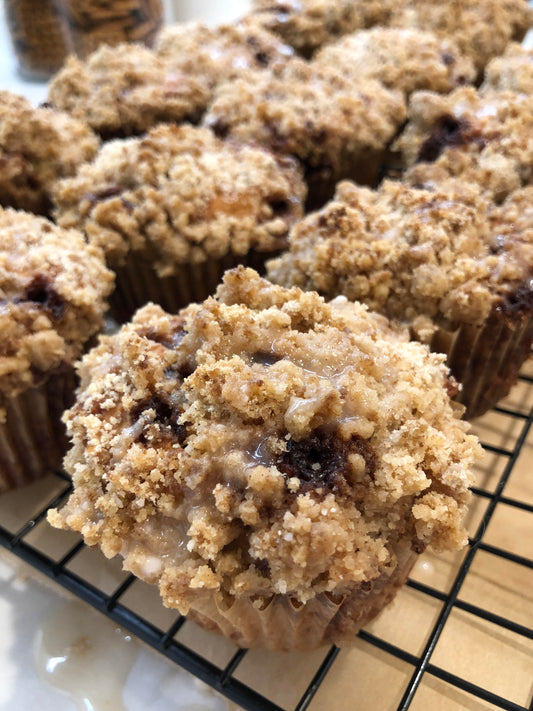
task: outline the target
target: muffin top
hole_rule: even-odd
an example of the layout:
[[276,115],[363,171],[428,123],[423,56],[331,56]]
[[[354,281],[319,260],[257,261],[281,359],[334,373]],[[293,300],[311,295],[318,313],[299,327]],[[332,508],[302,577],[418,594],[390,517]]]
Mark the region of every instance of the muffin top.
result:
[[440,549],[460,547],[466,539],[461,520],[468,497],[469,467],[478,450],[475,439],[451,409],[448,392],[451,386],[441,355],[430,354],[425,346],[408,342],[405,332],[390,329],[385,319],[341,298],[327,304],[316,293],[282,289],[241,267],[228,272],[216,295],[171,317],[155,305],[147,305],[115,336],[107,337],[81,361],[78,400],[65,419],[74,444],[65,463],[74,480],[74,492],[64,509],[49,516],[54,525],[80,531],[89,545],[99,544],[107,556],[124,555],[125,567],[149,582],[158,581],[166,604],[186,614],[190,601],[204,589],[242,598],[267,598],[280,593],[303,602],[327,590],[341,594],[394,568],[396,543],[407,540],[418,552],[428,544]]
[[61,182],[54,193],[57,220],[62,226],[79,228],[84,231],[90,242],[102,247],[109,263],[115,265],[123,261],[129,250],[149,250],[153,253],[154,265],[160,277],[172,274],[177,264],[203,262],[209,257],[221,258],[228,254],[245,255],[252,249],[261,252],[274,252],[286,246],[289,228],[302,214],[306,189],[295,161],[287,157],[276,156],[265,149],[218,139],[208,128],[187,126],[160,125],[147,133],[144,137],[113,141],[105,145],[94,162],[83,167],[75,177]]
[[413,184],[438,183],[451,176],[460,176],[463,180],[476,183],[496,201],[500,201],[517,188],[530,184],[533,178],[533,96],[511,92],[490,92],[481,94],[471,87],[462,87],[446,96],[428,92],[418,92],[412,95],[409,106],[407,127],[393,148],[402,152],[405,161],[410,168],[405,179]]
[[533,95],[533,49],[526,49],[515,43],[511,43],[503,56],[495,58],[487,65],[483,84],[481,90],[484,94],[493,91],[509,91],[523,93],[529,96]]
[[471,58],[480,74],[487,63],[494,57],[503,53],[507,44],[514,40],[521,41],[533,23],[533,9],[526,0],[445,0],[435,3],[424,0],[399,0],[395,5],[390,22],[392,26],[417,28],[432,31],[443,37],[452,38],[463,54]]
[[309,63],[295,57],[282,65],[274,66],[272,72],[262,71],[250,72],[236,80],[220,86],[204,119],[220,135],[231,135],[240,139],[256,141],[281,153],[294,155],[313,166],[330,165],[335,174],[344,162],[352,163],[354,154],[364,154],[366,150],[383,148],[405,118],[405,107],[401,93],[390,91],[374,80],[354,81],[333,67]]
[[211,87],[240,74],[249,69],[258,69],[265,68],[276,62],[283,62],[295,52],[292,48],[251,18],[233,25],[221,25],[213,28],[198,22],[183,23],[166,26],[160,33],[155,48],[158,55],[171,61],[172,66],[186,73],[205,77]]
[[103,45],[84,61],[72,56],[68,58],[64,66],[52,80],[49,89],[49,100],[57,107],[84,121],[105,138],[138,134],[159,122],[168,121],[198,120],[211,95],[208,80],[198,75],[191,75],[179,70],[174,70],[168,61],[141,45],[122,44],[115,47]]
[[26,213],[0,208],[0,328],[2,335],[0,346],[0,408],[4,399],[15,396],[26,389],[41,382],[52,372],[66,365],[71,365],[80,355],[86,342],[102,327],[105,308],[105,298],[112,290],[113,276],[104,266],[103,256],[97,248],[87,245],[79,232],[63,230],[47,220]]
[[252,0],[252,16],[270,30],[281,36],[289,44],[299,51],[304,56],[308,56],[319,47],[355,30],[386,22],[390,16],[393,4],[392,0],[293,0],[283,0]]
[[321,49],[315,56],[315,62],[335,67],[346,75],[358,78],[376,79],[389,88],[399,90],[408,95],[417,90],[429,90],[446,93],[462,84],[472,83],[475,78],[475,71],[471,60],[462,55],[453,41],[438,37],[435,33],[412,29],[380,28],[382,27],[353,33]]
[[44,107],[34,108],[28,100],[21,96],[5,91],[0,91],[0,205],[24,209],[38,213],[46,213],[50,207],[50,193],[53,183],[59,178],[72,175],[80,164],[92,159],[98,150],[99,141],[88,126],[63,112]]
[[[414,188],[398,182],[384,181],[376,192],[347,182],[339,184],[335,198],[320,211],[310,215],[296,225],[291,232],[289,252],[268,264],[268,276],[279,284],[317,290],[327,298],[343,295],[352,300],[361,300],[371,308],[389,317],[428,327],[427,340],[436,326],[451,327],[458,323],[482,324],[494,307],[501,309],[533,308],[530,280],[533,276],[533,210],[528,202],[533,196],[533,188],[516,191],[500,208],[487,200],[476,186],[456,179],[429,189]],[[418,317],[430,317],[432,327]]]

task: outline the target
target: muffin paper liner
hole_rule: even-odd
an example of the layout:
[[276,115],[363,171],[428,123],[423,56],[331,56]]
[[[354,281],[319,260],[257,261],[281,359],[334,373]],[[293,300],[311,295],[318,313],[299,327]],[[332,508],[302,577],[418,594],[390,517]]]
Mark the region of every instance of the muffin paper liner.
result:
[[439,329],[435,334],[431,343],[431,349],[436,352],[446,353],[447,363],[454,377],[463,387],[454,399],[466,407],[464,418],[469,419],[482,415],[508,394],[516,382],[522,365],[531,354],[531,345],[533,341],[533,313],[513,312],[496,307],[482,326],[464,324],[454,331]]
[[168,312],[175,313],[192,302],[200,302],[214,293],[224,272],[240,264],[253,268],[260,272],[264,271],[264,262],[277,254],[273,252],[260,253],[253,250],[245,255],[237,255],[230,253],[219,259],[209,259],[202,263],[175,265],[173,275],[166,277],[159,277],[152,265],[153,260],[146,252],[132,251],[127,256],[125,264],[115,269],[116,277],[116,288],[110,299],[110,315],[120,323],[129,320],[136,310],[150,301],[160,305]]
[[390,574],[384,573],[364,590],[364,584],[356,587],[353,592],[342,597],[336,597],[332,594],[324,593],[304,604],[298,604],[285,595],[275,595],[268,600],[234,599],[229,604],[221,593],[198,592],[198,596],[192,601],[188,617],[204,628],[227,636],[238,646],[246,648],[261,648],[278,651],[310,650],[325,645],[335,644],[343,647],[354,643],[357,632],[380,612],[394,597],[399,589],[405,582],[418,554],[412,551],[410,541],[404,541],[397,547],[397,565]]
[[52,471],[60,468],[67,448],[67,439],[64,425],[61,421],[62,414],[73,402],[76,379],[73,367],[66,369],[52,375],[46,382],[25,391],[5,404],[6,420],[0,424],[0,493],[30,483]]

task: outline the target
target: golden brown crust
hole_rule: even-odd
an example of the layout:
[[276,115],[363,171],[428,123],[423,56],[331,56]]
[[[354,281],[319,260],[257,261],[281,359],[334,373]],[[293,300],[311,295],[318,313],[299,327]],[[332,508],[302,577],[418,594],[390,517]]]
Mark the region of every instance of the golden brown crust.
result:
[[334,68],[311,63],[295,58],[269,72],[251,72],[233,82],[221,85],[203,121],[221,135],[228,134],[243,140],[255,141],[281,153],[293,155],[304,161],[308,172],[319,175],[322,170],[332,181],[351,176],[363,166],[366,170],[373,157],[385,148],[405,118],[405,108],[402,94],[387,89],[375,80],[352,81]]
[[24,97],[5,91],[0,91],[0,205],[24,209],[39,213],[46,213],[50,207],[50,193],[55,180],[74,174],[79,165],[92,159],[97,153],[99,141],[88,126],[62,112],[48,108],[34,108]]
[[317,294],[275,287],[250,270],[240,268],[227,272],[217,296],[171,317],[150,304],[115,336],[106,338],[81,362],[78,401],[65,418],[74,443],[65,465],[74,478],[75,490],[66,507],[49,515],[54,526],[79,530],[89,545],[99,544],[107,556],[123,554],[126,566],[148,582],[159,582],[166,604],[186,612],[197,597],[216,590],[230,599],[268,602],[275,594],[304,603],[327,591],[342,595],[393,571],[400,546],[455,548],[466,540],[461,520],[468,498],[469,466],[478,449],[474,438],[465,434],[468,427],[453,414],[445,387],[447,373],[440,355],[430,355],[425,347],[408,341],[405,333],[390,329],[386,320],[342,299],[327,305]]
[[503,56],[495,58],[487,65],[481,92],[486,93],[493,91],[509,91],[523,93],[529,96],[533,95],[533,49],[526,49],[515,43],[511,43]]
[[289,158],[275,156],[265,149],[218,139],[209,129],[186,126],[160,125],[141,138],[114,141],[105,145],[95,161],[81,169],[76,177],[59,183],[55,192],[56,214],[60,225],[82,229],[90,241],[103,249],[110,265],[122,263],[130,250],[147,252],[146,259],[152,259],[159,276],[168,276],[174,272],[177,265],[198,263],[210,258],[221,259],[227,254],[245,255],[252,250],[274,253],[286,245],[289,228],[302,214],[306,190],[297,163]]
[[408,95],[417,90],[429,90],[441,93],[448,93],[459,85],[472,83],[475,78],[475,72],[472,61],[462,55],[452,40],[440,38],[433,33],[414,29],[376,28],[351,34],[320,50],[315,56],[315,62],[331,66],[356,79],[366,78],[379,80],[384,86],[392,89],[399,90]]
[[[479,189],[459,180],[451,180],[431,189],[416,189],[398,182],[385,181],[376,192],[347,183],[339,184],[335,200],[297,224],[291,232],[289,252],[268,264],[268,276],[279,284],[317,290],[327,298],[343,295],[352,300],[361,300],[371,308],[390,317],[409,322],[418,319],[418,330],[423,326],[419,317],[428,317],[434,324],[453,329],[458,323],[482,324],[496,306],[505,302],[518,291],[530,290],[533,259],[533,236],[531,209],[525,209],[533,194],[532,188],[518,191],[499,208],[482,196]],[[428,341],[434,328],[426,324]]]
[[112,289],[112,275],[104,266],[103,256],[97,248],[86,245],[81,234],[61,229],[45,219],[9,209],[0,209],[0,328],[2,335],[0,346],[0,406],[3,399],[11,397],[34,385],[65,364],[71,365],[80,355],[86,342],[102,327],[106,297]]
[[452,38],[462,52],[472,59],[479,73],[492,58],[503,53],[507,45],[513,41],[521,41],[533,22],[533,10],[525,0],[446,0],[436,3],[425,0],[400,0],[395,6],[390,25],[398,27],[409,27],[432,31],[443,37]]
[[393,148],[402,151],[405,162],[410,169],[406,179],[413,184],[439,183],[452,176],[457,176],[466,181],[476,183],[493,199],[500,201],[517,188],[531,183],[533,176],[533,96],[508,92],[490,92],[483,95],[470,87],[463,87],[446,96],[420,91],[412,95],[409,106],[409,123]]
[[303,55],[308,56],[316,49],[348,33],[378,24],[386,24],[390,17],[392,8],[395,3],[391,0],[252,0],[252,16],[270,30],[276,33]]
[[210,89],[207,81],[199,75],[190,76],[178,70],[174,70],[170,64],[150,50],[139,45],[122,44],[112,48],[104,45],[95,52],[85,61],[70,56],[63,68],[50,83],[49,99],[56,106],[85,121],[96,131],[105,137],[137,134],[148,129],[156,123],[198,119],[210,98]]

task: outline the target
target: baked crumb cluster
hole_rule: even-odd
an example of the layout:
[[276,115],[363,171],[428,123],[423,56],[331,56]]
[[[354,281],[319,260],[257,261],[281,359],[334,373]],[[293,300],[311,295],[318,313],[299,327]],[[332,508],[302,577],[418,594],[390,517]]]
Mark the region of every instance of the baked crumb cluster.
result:
[[12,397],[43,380],[53,371],[72,364],[81,355],[84,344],[103,326],[104,300],[112,289],[113,275],[105,268],[102,254],[97,248],[86,245],[80,232],[61,230],[46,219],[0,207],[0,333],[0,409],[5,398]]
[[387,88],[398,90],[408,95],[415,91],[424,89],[445,93],[449,92],[461,84],[471,84],[475,78],[475,71],[471,60],[464,57],[452,40],[440,38],[432,32],[408,29],[379,28],[353,33],[321,49],[315,56],[315,62],[334,67],[346,76],[352,76],[354,80],[359,81],[363,78],[379,80]]
[[93,158],[98,150],[99,140],[86,125],[63,112],[44,107],[35,108],[24,97],[5,91],[0,91],[0,205],[29,210],[38,213],[46,213],[50,208],[50,192],[55,180],[74,174],[80,164]]
[[159,52],[137,45],[122,45],[112,48],[104,45],[84,61],[71,57],[52,81],[49,92],[50,101],[77,117],[83,119],[95,130],[106,137],[131,135],[140,133],[160,122],[198,121],[210,101],[213,89],[220,82],[239,75],[248,69],[265,67],[272,63],[282,61],[293,51],[264,29],[250,20],[234,27],[223,26],[211,29],[199,23],[192,23],[164,31],[159,40]]
[[484,80],[481,90],[484,94],[491,91],[510,91],[522,93],[530,96],[533,95],[533,49],[525,49],[519,44],[511,43],[501,57],[496,57],[487,65],[484,76]]
[[500,208],[489,201],[476,186],[460,180],[450,180],[429,189],[415,188],[398,182],[384,181],[378,190],[374,191],[346,182],[338,184],[335,200],[297,224],[290,234],[290,248],[283,256],[268,263],[268,277],[285,286],[296,285],[304,289],[314,289],[329,299],[341,294],[352,300],[359,300],[390,318],[410,323],[423,316],[442,327],[454,329],[458,323],[482,324],[495,307],[513,308],[527,284],[533,259],[532,207],[527,203],[533,195],[531,188],[517,191]]
[[412,95],[409,107],[409,122],[394,147],[401,152],[409,169],[404,179],[412,184],[440,183],[451,176],[459,176],[463,179],[477,184],[495,201],[501,201],[514,190],[531,183],[533,175],[533,95],[503,91],[488,91],[481,94],[471,87],[461,87],[445,97],[429,92],[419,92]]
[[226,254],[245,255],[252,250],[262,253],[274,253],[287,245],[288,228],[302,215],[306,189],[295,161],[286,157],[278,157],[261,148],[218,139],[208,128],[187,126],[161,125],[148,132],[144,137],[106,143],[94,163],[83,166],[74,178],[61,182],[55,192],[56,216],[60,225],[82,229],[90,242],[102,247],[110,264],[116,265],[123,261],[130,250],[147,252],[159,276],[172,275],[176,264],[195,264],[210,258],[223,258]]
[[125,567],[146,581],[159,583],[165,603],[186,613],[195,595],[218,590],[230,599],[264,599],[279,594],[303,603],[326,591],[342,594],[395,568],[396,542],[410,538],[413,550],[457,548],[465,543],[461,519],[468,499],[469,467],[477,452],[476,442],[449,406],[447,371],[442,358],[390,328],[385,319],[341,298],[327,304],[315,293],[281,289],[242,267],[228,272],[215,297],[172,316],[149,304],[115,336],[102,338],[100,345],[81,361],[78,400],[65,419],[74,445],[65,462],[76,487],[66,506],[49,517],[54,526],[80,531],[89,545],[99,544],[107,556],[123,555]]
[[355,82],[334,67],[305,62],[297,57],[268,71],[250,72],[236,80],[220,86],[204,119],[219,135],[228,135],[242,140],[257,142],[281,153],[296,156],[305,163],[309,180],[313,181],[313,173],[325,173],[335,180],[363,169],[367,163],[376,164],[377,154],[383,151],[405,118],[405,107],[402,94],[388,89],[375,80],[365,79]]

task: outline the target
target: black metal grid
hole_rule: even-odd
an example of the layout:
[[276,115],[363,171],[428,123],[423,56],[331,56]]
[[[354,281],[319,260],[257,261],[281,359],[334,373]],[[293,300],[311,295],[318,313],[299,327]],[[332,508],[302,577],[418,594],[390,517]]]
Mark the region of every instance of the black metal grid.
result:
[[[519,408],[500,407],[495,411],[514,423],[516,431],[511,448],[485,444],[485,449],[505,464],[493,490],[474,488],[475,497],[487,502],[487,507],[470,542],[469,548],[457,570],[449,591],[445,592],[410,578],[406,586],[442,605],[421,653],[417,655],[367,631],[362,631],[359,636],[364,642],[407,664],[413,670],[397,709],[403,711],[410,707],[425,676],[434,677],[495,707],[515,711],[533,711],[533,699],[529,700],[529,706],[521,706],[516,703],[432,663],[432,656],[453,610],[461,610],[513,633],[525,640],[533,640],[533,628],[461,599],[460,592],[478,551],[512,562],[531,574],[531,588],[533,584],[533,560],[484,541],[485,532],[499,505],[504,505],[528,515],[533,514],[533,504],[504,495],[504,489],[514,469],[533,421],[533,408],[528,414]],[[110,594],[99,588],[90,580],[73,572],[68,566],[86,548],[80,541],[57,561],[27,541],[31,533],[45,519],[47,511],[63,502],[72,487],[64,474],[57,473],[62,489],[47,504],[29,518],[19,530],[10,530],[0,525],[0,544],[138,637],[155,649],[245,709],[252,711],[283,711],[281,707],[234,676],[247,654],[247,650],[237,650],[224,666],[217,666],[178,639],[185,620],[180,616],[165,630],[128,607],[124,600],[127,591],[138,582],[131,574]],[[333,647],[327,650],[310,683],[298,702],[289,711],[303,711],[308,708],[337,657],[339,649]],[[533,377],[524,374],[519,378],[524,386],[533,394]]]

